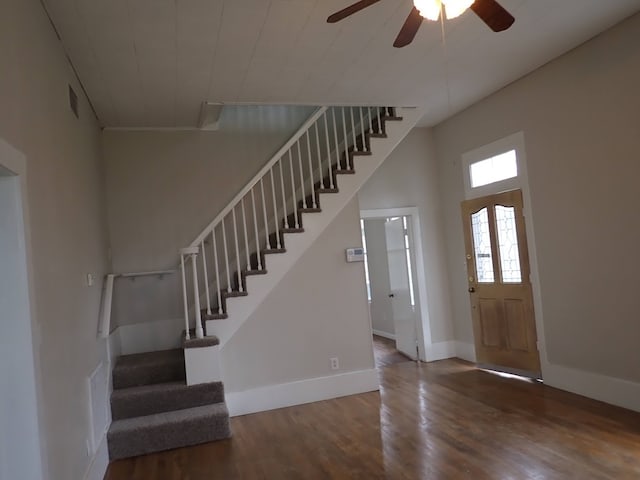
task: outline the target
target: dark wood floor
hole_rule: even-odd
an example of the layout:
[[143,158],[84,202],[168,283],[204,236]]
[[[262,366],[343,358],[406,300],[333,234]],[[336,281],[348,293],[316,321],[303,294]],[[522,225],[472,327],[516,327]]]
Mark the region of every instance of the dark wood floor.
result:
[[411,361],[411,359],[402,354],[395,349],[395,341],[380,336],[374,335],[373,338],[375,361],[377,369],[400,363]]
[[380,369],[381,391],[240,417],[232,418],[233,439],[120,461],[111,464],[105,479],[114,480],[313,479],[556,479],[640,479],[640,415],[529,381],[501,377],[475,368],[469,364],[455,359],[426,364],[404,361]]

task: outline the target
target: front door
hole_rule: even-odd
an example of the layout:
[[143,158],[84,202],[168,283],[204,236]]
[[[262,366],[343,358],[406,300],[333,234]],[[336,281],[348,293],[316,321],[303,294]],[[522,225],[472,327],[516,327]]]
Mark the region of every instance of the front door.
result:
[[476,354],[479,363],[510,371],[523,371],[535,377],[541,376],[530,277],[530,272],[521,189],[462,202],[462,215],[465,241],[468,288],[471,302]]
[[389,218],[385,223],[385,231],[389,273],[389,281],[392,310],[395,328],[396,344],[397,350],[413,359],[417,359],[417,324],[418,312],[412,298],[410,275],[409,269],[411,265],[408,261],[407,250],[409,243],[409,236],[407,228],[407,216]]

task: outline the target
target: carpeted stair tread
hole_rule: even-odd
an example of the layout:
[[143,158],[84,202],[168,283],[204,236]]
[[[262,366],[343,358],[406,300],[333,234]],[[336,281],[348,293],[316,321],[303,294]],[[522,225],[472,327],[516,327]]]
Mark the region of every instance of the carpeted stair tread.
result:
[[146,385],[117,390],[112,393],[111,400],[112,417],[114,421],[129,418],[144,416],[175,410],[180,410],[210,404],[224,402],[224,388],[222,382],[214,382],[188,386],[183,382],[171,382],[159,384]]
[[124,458],[223,439],[231,436],[228,411],[225,403],[217,403],[162,413],[118,420],[113,422],[108,433],[109,456],[111,460]]
[[120,356],[113,371],[113,385],[114,389],[118,389],[157,383],[161,383],[185,380],[184,354],[182,349],[168,350]]
[[187,338],[183,336],[182,345],[184,349],[195,348],[200,348],[214,346],[219,345],[220,342],[218,337],[214,336],[206,336],[202,338],[198,338],[193,334],[190,339],[185,339]]

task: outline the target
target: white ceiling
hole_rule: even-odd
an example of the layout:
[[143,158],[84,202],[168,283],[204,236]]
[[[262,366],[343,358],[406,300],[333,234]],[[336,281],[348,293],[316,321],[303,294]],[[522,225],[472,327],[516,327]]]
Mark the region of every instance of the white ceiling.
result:
[[446,24],[443,45],[441,24],[425,21],[412,44],[400,50],[391,46],[412,6],[411,0],[384,0],[337,24],[326,24],[326,17],[356,0],[43,0],[103,126],[112,127],[196,127],[201,102],[322,105],[337,104],[386,105],[426,105],[429,112],[421,124],[432,126],[640,10],[640,0],[499,0],[517,19],[507,32],[494,34],[470,11]]

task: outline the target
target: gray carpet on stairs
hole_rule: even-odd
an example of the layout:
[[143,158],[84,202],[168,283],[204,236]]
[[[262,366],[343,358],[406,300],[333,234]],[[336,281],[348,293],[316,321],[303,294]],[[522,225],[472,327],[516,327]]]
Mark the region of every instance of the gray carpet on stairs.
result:
[[228,410],[224,402],[224,390],[222,382],[216,382],[187,386],[185,380],[184,354],[182,349],[121,356],[117,361],[113,373],[114,390],[111,397],[112,423],[107,436],[110,460],[119,459],[227,438],[231,436]]
[[160,413],[168,411],[184,409],[209,404],[224,402],[224,391],[222,382],[217,382],[194,385],[189,387],[183,382],[165,383],[132,387],[124,389],[114,390],[111,400],[112,419],[116,420]]
[[108,434],[109,455],[112,460],[145,454],[170,449],[228,438],[231,436],[228,411],[225,403],[217,403],[192,408],[157,414],[120,420],[113,422]]
[[162,351],[128,355],[123,356],[118,358],[116,365],[113,371],[113,388],[117,389],[158,383],[179,381],[185,379],[184,354],[182,349],[175,349]]

